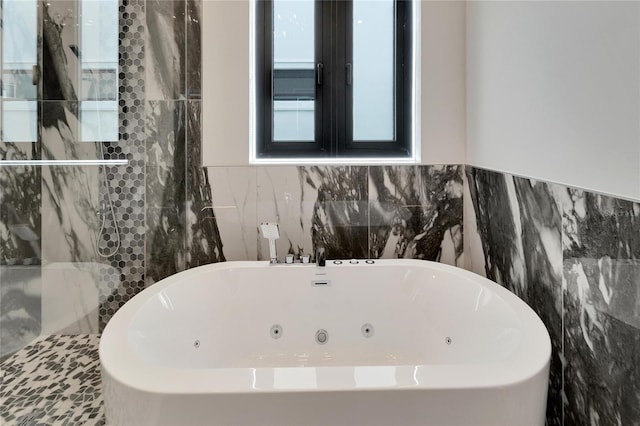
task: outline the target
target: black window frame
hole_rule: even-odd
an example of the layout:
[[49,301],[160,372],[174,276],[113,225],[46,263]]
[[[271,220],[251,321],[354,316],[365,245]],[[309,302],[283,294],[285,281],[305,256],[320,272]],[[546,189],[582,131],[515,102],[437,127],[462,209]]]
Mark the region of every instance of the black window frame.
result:
[[315,0],[315,75],[316,81],[315,104],[315,141],[273,141],[273,86],[273,0],[256,0],[256,59],[255,63],[256,153],[257,159],[301,158],[305,159],[338,158],[412,158],[412,144],[413,60],[413,0],[394,0],[396,14],[395,33],[395,102],[394,109],[395,139],[388,141],[353,141],[353,86],[348,81],[352,59],[352,28],[353,16],[352,1],[338,0]]

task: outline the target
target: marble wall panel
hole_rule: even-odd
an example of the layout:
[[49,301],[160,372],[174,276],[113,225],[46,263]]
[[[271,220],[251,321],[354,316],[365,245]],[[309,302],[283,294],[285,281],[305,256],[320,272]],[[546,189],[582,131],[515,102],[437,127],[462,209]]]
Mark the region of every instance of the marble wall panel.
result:
[[[120,2],[119,141],[100,145],[79,143],[77,103],[79,88],[76,22],[78,3],[72,0],[42,2],[42,79],[40,108],[42,145],[29,157],[59,159],[127,158],[130,164],[105,169],[80,167],[1,169],[0,262],[15,258],[37,263],[39,257],[74,266],[87,262],[99,289],[99,330],[123,303],[143,288],[146,269],[148,284],[183,268],[230,259],[267,259],[267,242],[257,233],[260,221],[273,220],[282,224],[278,253],[311,253],[320,245],[327,247],[328,257],[415,257],[460,264],[462,257],[462,183],[460,166],[390,167],[272,167],[237,169],[205,169],[201,167],[200,40],[201,3],[194,0],[133,0]],[[472,247],[486,275],[518,294],[537,311],[551,332],[553,351],[547,420],[549,424],[571,424],[634,424],[640,416],[638,391],[640,358],[638,275],[638,204],[560,186],[469,167],[467,188],[478,244]],[[19,347],[41,328],[40,266],[23,265],[23,269],[0,270],[0,319],[4,353],[8,337]],[[95,254],[100,223],[97,213],[109,194],[113,195],[114,210],[104,236],[113,237],[118,223],[122,247],[107,260]],[[20,217],[37,238],[20,238],[15,216]],[[7,144],[1,144],[0,154],[7,159]],[[96,328],[93,316],[89,329]]]
[[[41,64],[41,47],[43,42],[42,35],[42,13],[38,4],[35,0],[30,4],[15,2],[4,9],[0,3],[0,14],[2,14],[2,21],[0,35],[0,43],[6,50],[6,45],[11,42],[16,43],[13,47],[20,51],[20,59],[23,63],[16,67],[15,64],[10,64],[12,54],[3,53],[3,59],[4,63],[2,69],[3,91],[2,96],[4,101],[11,100],[35,100],[42,99],[42,84],[33,83],[34,76],[32,66]],[[3,131],[2,141],[7,142],[6,131]],[[0,121],[2,118],[3,108],[0,108]],[[10,31],[12,34],[2,34]],[[5,121],[2,126],[7,126]]]
[[370,234],[370,258],[410,258],[442,261],[456,265],[460,262],[463,251],[462,230],[463,194],[462,166],[374,166],[369,168]]
[[[33,166],[0,167],[0,233],[0,264],[39,264],[41,256],[41,168]],[[40,144],[0,142],[0,158],[10,160],[31,160],[40,156]]]
[[185,269],[186,247],[186,215],[185,210],[186,180],[186,101],[151,101],[147,103],[146,136],[146,211],[146,273],[145,278],[147,285]]
[[43,100],[58,100],[75,101],[79,99],[78,94],[80,90],[80,74],[79,52],[80,39],[79,35],[80,21],[80,2],[73,0],[58,0],[54,1],[40,1],[42,13],[42,31],[43,35],[42,58],[42,88]]
[[185,98],[186,82],[186,53],[185,49],[186,29],[186,2],[182,0],[147,0],[146,5],[146,19],[147,31],[151,36],[147,38],[146,51],[146,100],[162,100],[181,99]]
[[[100,229],[100,223],[97,212],[100,210],[99,189],[99,169],[94,166],[69,166],[42,166],[42,227],[44,232],[42,238],[42,255],[45,262],[92,262],[97,260],[96,245]],[[41,142],[42,158],[48,160],[79,160],[100,158],[97,144],[79,142],[78,102],[48,101],[42,105],[42,131]]]
[[257,173],[256,168],[248,167],[233,167],[215,168],[208,168],[208,173],[211,183],[214,214],[217,222],[223,247],[225,258],[230,261],[235,260],[257,259],[258,227],[256,215],[257,183]]
[[565,349],[567,361],[565,369],[565,424],[635,424],[640,418],[640,204],[568,187],[562,194],[563,222],[563,262]]
[[98,333],[99,322],[98,318],[99,296],[102,285],[100,271],[102,265],[95,262],[53,262],[42,266],[42,334],[46,335],[61,334],[87,334]]
[[465,166],[465,171],[463,179],[464,186],[463,187],[463,225],[464,231],[463,236],[464,256],[464,268],[486,278],[486,268],[485,270],[486,261],[481,237],[479,233],[478,224],[474,207],[474,203],[471,194],[468,170],[470,166]]
[[187,249],[186,262],[187,268],[226,260],[216,216],[212,207],[214,203],[212,197],[212,191],[207,169],[202,166],[201,150],[202,138],[201,128],[202,110],[200,101],[187,101],[187,161],[186,184],[186,219],[187,223],[186,244]]
[[[277,250],[280,256],[289,253],[296,255],[314,254],[317,247],[325,247],[327,258],[368,258],[368,168],[351,166],[337,167],[326,166],[322,167],[311,166],[307,167],[266,167],[258,169],[257,182],[257,222],[279,222],[281,238],[277,242]],[[258,234],[258,260],[268,260],[269,256],[268,245],[265,239]]]
[[[297,255],[306,254],[313,254],[314,250],[311,237],[311,220],[318,191],[311,192],[311,188],[303,191],[304,186],[299,167],[271,167],[257,168],[257,190],[256,223],[258,228],[262,222],[274,222],[279,224],[280,232],[280,239],[276,241],[277,254],[281,257],[288,253]],[[256,228],[257,260],[269,260],[269,250],[267,241],[263,238],[260,231]]]
[[[114,188],[111,205],[103,198],[107,190],[102,186],[114,176],[98,166],[42,166],[42,258],[47,265],[42,269],[42,331],[47,334],[72,333],[97,333],[99,329],[99,305],[100,295],[109,292],[108,279],[99,272],[110,263],[105,252],[111,252],[116,245],[119,234],[113,231],[117,218],[110,206],[118,204],[136,189],[130,186]],[[44,101],[42,105],[41,138],[42,158],[54,160],[92,160],[103,158],[103,150],[96,142],[83,142],[80,137],[80,123],[78,117],[78,102],[58,101]],[[111,274],[116,281],[120,274]]]
[[[30,185],[22,178],[21,190],[29,189],[29,196],[24,198],[36,204],[29,209],[38,220],[22,228],[23,237],[29,228],[38,235],[28,244],[14,243],[8,226],[0,226],[0,235],[3,239],[0,252],[15,252],[13,246],[22,246],[19,257],[28,259],[29,263],[38,262],[41,255],[47,263],[66,264],[75,269],[79,264],[96,266],[91,281],[98,286],[100,330],[123,303],[143,288],[144,266],[144,206],[145,124],[144,87],[145,75],[144,51],[145,21],[144,0],[130,0],[119,3],[119,140],[100,144],[83,141],[82,128],[83,121],[79,114],[80,80],[80,2],[71,0],[38,1],[41,37],[38,41],[41,72],[38,99],[38,143],[32,145],[37,151],[31,158],[64,160],[95,159],[127,159],[129,164],[109,167],[81,166],[38,167],[26,174],[35,184]],[[7,190],[16,173],[11,173],[2,188],[2,210],[9,212],[9,199],[14,196]],[[55,274],[48,274],[43,283],[49,290],[59,284]],[[120,249],[102,256],[97,248],[114,248],[120,239]],[[44,313],[51,313],[54,305],[41,307]],[[62,281],[75,285],[67,273]],[[95,316],[93,312],[90,329],[95,330]],[[79,287],[74,297],[88,288]],[[26,250],[35,253],[27,258]],[[22,221],[30,217],[22,214]],[[18,229],[12,219],[12,228]],[[35,194],[30,188],[37,187]],[[40,227],[46,231],[41,235]]]
[[41,270],[40,265],[6,265],[0,265],[0,363],[41,334],[42,300],[42,293]]
[[202,52],[201,30],[202,2],[197,0],[187,0],[186,5],[187,9],[186,38],[186,85],[187,89],[186,94],[189,99],[201,99],[201,84]]
[[563,384],[563,365],[562,254],[562,221],[558,196],[559,188],[554,185],[481,169],[468,167],[466,171],[470,193],[473,204],[478,232],[482,245],[486,276],[509,289],[529,304],[542,319],[550,333],[552,344],[552,355],[547,410],[547,423],[551,425],[562,424]]
[[553,347],[547,417],[548,424],[634,425],[640,417],[640,260],[640,208],[638,203],[560,185],[469,167],[467,171],[470,192],[485,260],[485,269],[488,277],[506,286],[528,302],[545,323],[550,333]]

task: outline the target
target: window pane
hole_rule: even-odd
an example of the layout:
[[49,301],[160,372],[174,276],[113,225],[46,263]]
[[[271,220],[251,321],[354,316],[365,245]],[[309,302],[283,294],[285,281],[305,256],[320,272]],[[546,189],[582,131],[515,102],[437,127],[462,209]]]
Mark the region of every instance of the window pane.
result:
[[273,5],[273,114],[273,141],[315,141],[315,92],[314,5],[314,0],[274,0]]
[[394,87],[395,9],[393,0],[353,0],[353,137],[354,141],[389,141],[395,139],[394,110]]
[[2,4],[2,22],[4,26],[2,33],[1,59],[2,67],[2,99],[0,111],[2,134],[2,142],[35,142],[37,135],[37,87],[33,81],[33,75],[34,67],[37,63],[37,38],[38,34],[37,19],[37,0],[4,0]]
[[2,142],[37,142],[37,101],[29,101],[5,99],[2,103]]
[[80,103],[81,127],[82,140],[92,142],[111,142],[118,141],[118,101],[84,101]]
[[82,100],[80,108],[82,141],[118,141],[118,112],[117,108],[118,92],[118,0],[81,0],[82,9],[81,20],[82,25],[80,59],[82,77],[80,99]]

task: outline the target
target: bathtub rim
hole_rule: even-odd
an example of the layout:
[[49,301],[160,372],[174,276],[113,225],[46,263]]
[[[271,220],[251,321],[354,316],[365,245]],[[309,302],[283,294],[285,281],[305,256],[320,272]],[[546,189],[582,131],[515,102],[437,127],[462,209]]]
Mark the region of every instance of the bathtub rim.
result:
[[[175,274],[160,281],[142,291],[119,309],[106,326],[100,339],[99,354],[102,371],[109,379],[141,392],[164,394],[235,394],[268,392],[272,393],[334,391],[369,391],[399,389],[478,389],[494,387],[508,387],[534,379],[543,372],[547,381],[551,352],[551,344],[548,332],[538,315],[523,301],[510,291],[490,280],[472,272],[453,266],[430,261],[407,259],[381,259],[374,262],[381,264],[427,267],[467,279],[471,279],[495,293],[511,306],[521,322],[524,337],[518,348],[508,357],[493,363],[468,364],[394,365],[366,366],[370,368],[393,369],[398,377],[413,377],[413,379],[391,385],[386,384],[354,387],[353,383],[344,385],[298,386],[277,388],[273,386],[257,388],[250,385],[258,381],[268,381],[268,377],[276,370],[289,374],[301,369],[314,369],[317,376],[344,377],[353,377],[356,366],[261,367],[257,368],[236,367],[189,369],[177,369],[144,362],[129,346],[127,330],[140,308],[157,293],[170,286],[197,276],[229,268],[258,268],[271,267],[268,261],[233,261],[204,265]],[[315,268],[315,265],[281,265],[285,267],[300,267]],[[345,260],[340,267],[367,267],[363,265],[350,265]],[[117,334],[117,328],[124,331]]]

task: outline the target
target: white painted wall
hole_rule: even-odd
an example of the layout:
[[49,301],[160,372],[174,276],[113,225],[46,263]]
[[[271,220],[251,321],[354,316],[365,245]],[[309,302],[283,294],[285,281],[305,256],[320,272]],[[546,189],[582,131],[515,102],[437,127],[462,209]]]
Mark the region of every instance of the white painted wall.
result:
[[535,1],[507,2],[467,1],[467,163],[473,165],[636,199],[640,199],[640,2],[570,1],[539,2]]
[[[419,134],[423,164],[463,163],[636,199],[640,199],[640,2],[568,2],[423,1],[421,5]],[[247,165],[249,161],[250,115],[249,1],[204,0],[203,51],[204,130],[203,163],[207,166]]]
[[[203,166],[240,166],[249,164],[250,134],[250,55],[249,51],[250,31],[249,0],[203,0]],[[459,164],[464,162],[465,126],[465,57],[464,53],[465,37],[465,2],[449,1],[423,1],[421,5],[421,36],[420,40],[421,74],[419,81],[420,101],[418,105],[420,120],[418,131],[422,164]]]
[[250,114],[249,96],[250,90],[249,69],[250,65],[249,44],[250,37],[249,24],[249,0],[203,0],[202,45],[202,95],[203,99],[202,112],[202,154],[204,166],[229,165],[247,165],[249,160]]
[[466,131],[465,122],[466,113],[465,80],[465,1],[421,1],[421,28],[422,34],[420,42],[421,69],[420,86],[421,99],[420,106],[421,127],[420,131],[422,164],[464,164]]

